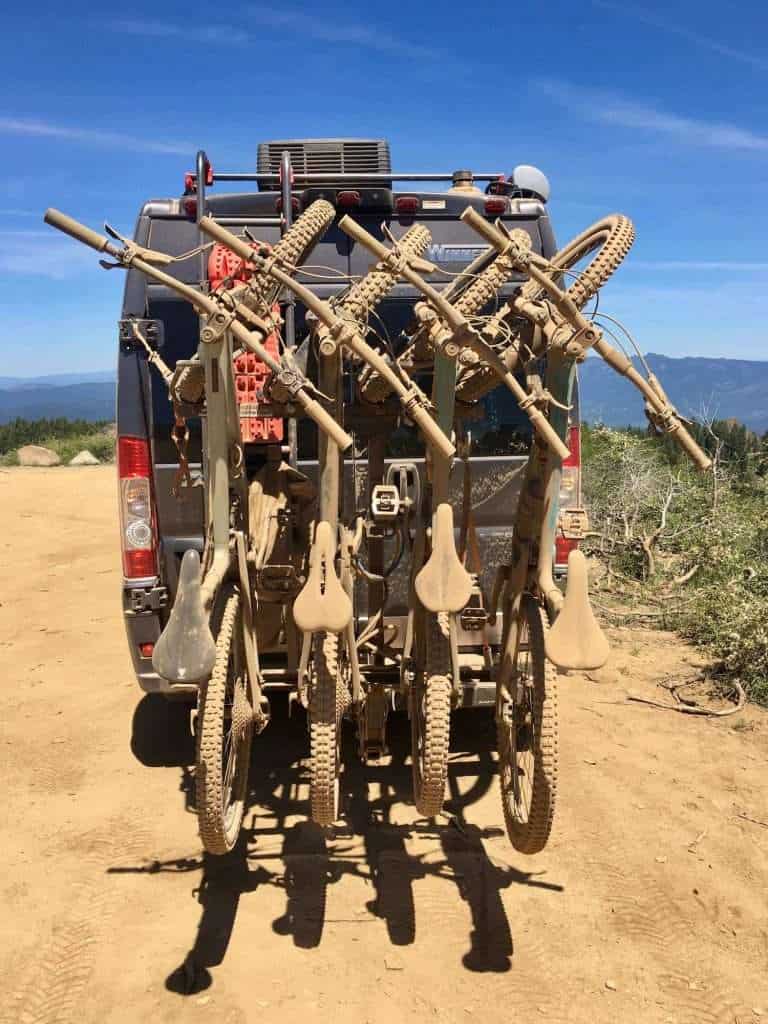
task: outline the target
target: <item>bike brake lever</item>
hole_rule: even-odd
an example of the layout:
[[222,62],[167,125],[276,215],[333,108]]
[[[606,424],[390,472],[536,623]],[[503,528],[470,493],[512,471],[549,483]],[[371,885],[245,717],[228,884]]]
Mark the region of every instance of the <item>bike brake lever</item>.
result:
[[310,379],[305,376],[305,372],[297,361],[292,351],[286,348],[282,354],[282,359],[283,365],[293,372],[304,378],[304,386],[307,391],[324,401],[328,403],[332,403],[333,399],[320,390]]

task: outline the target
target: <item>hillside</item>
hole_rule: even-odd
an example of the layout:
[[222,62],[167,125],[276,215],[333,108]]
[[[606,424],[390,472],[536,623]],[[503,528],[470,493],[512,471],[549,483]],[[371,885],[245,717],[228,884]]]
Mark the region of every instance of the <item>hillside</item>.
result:
[[[768,429],[768,361],[755,361],[698,357],[676,358],[650,353],[647,358],[652,369],[657,373],[673,401],[684,415],[699,416],[704,408],[719,419],[736,418],[754,431],[761,433]],[[66,374],[35,378],[0,377],[0,424],[19,416],[31,419],[62,416],[92,420],[112,419],[114,412],[114,376],[107,371],[79,374]],[[590,422],[603,422],[609,426],[645,425],[641,398],[630,384],[618,376],[599,358],[589,358],[581,369],[582,418]]]
[[113,420],[115,416],[115,388],[114,379],[106,381],[82,381],[61,386],[44,384],[41,379],[19,386],[10,387],[6,384],[0,384],[0,425],[19,417],[30,419],[65,417],[69,419],[83,419],[91,421]]
[[103,371],[73,372],[47,375],[36,377],[16,377],[0,376],[0,391],[11,391],[32,390],[44,387],[58,387],[88,383],[113,383],[115,379],[115,374],[113,370],[101,370]]
[[[646,357],[650,366],[681,413],[699,419],[704,411],[719,419],[735,418],[758,434],[768,429],[768,361],[755,361],[698,357],[674,358],[649,352]],[[634,387],[618,375],[600,358],[589,358],[581,369],[582,418],[590,422],[602,422],[610,426],[645,425],[642,399]]]

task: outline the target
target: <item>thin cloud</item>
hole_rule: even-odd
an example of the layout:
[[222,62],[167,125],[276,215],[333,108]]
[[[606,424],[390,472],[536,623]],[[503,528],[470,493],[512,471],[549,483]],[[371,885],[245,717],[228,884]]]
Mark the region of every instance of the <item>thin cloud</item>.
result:
[[381,51],[395,56],[415,58],[433,58],[438,55],[435,50],[393,35],[373,26],[362,23],[349,23],[341,24],[300,11],[261,5],[247,7],[250,18],[255,22],[273,29],[282,30],[334,45],[346,45]]
[[196,148],[191,144],[178,142],[165,142],[131,136],[119,133],[104,132],[87,128],[62,125],[42,120],[5,117],[0,117],[0,135],[34,138],[47,138],[58,139],[101,148],[119,149],[142,152],[173,155],[188,155]]
[[585,89],[571,83],[549,80],[535,82],[536,89],[573,112],[591,121],[644,131],[668,137],[685,144],[744,151],[759,152],[768,151],[768,137],[730,123],[687,118],[628,100],[616,94]]
[[686,260],[660,261],[632,260],[632,269],[639,269],[657,271],[682,271],[751,272],[768,272],[768,262],[730,261],[706,261]]
[[0,273],[18,275],[43,277],[53,280],[65,280],[77,277],[81,278],[86,267],[97,266],[94,254],[75,242],[65,238],[52,229],[0,231]]
[[[394,56],[412,58],[433,58],[437,56],[436,51],[360,22],[340,24],[300,11],[259,4],[244,8],[245,15],[254,25],[268,28],[282,34],[301,37],[332,45],[354,46],[369,50],[376,50]],[[260,36],[243,28],[220,24],[200,27],[187,23],[178,23],[140,18],[111,20],[107,26],[113,30],[146,37],[179,39],[225,46],[258,42]]]
[[603,10],[614,12],[655,28],[667,34],[677,36],[720,55],[751,66],[762,71],[768,71],[768,59],[728,45],[683,26],[670,23],[666,17],[660,17],[642,8],[632,5],[615,3],[610,0],[592,0],[593,6]]
[[108,27],[113,30],[129,34],[155,38],[176,38],[196,42],[226,45],[242,45],[252,40],[252,36],[247,32],[234,26],[217,24],[208,26],[197,26],[191,23],[173,23],[149,19],[117,19],[109,22]]

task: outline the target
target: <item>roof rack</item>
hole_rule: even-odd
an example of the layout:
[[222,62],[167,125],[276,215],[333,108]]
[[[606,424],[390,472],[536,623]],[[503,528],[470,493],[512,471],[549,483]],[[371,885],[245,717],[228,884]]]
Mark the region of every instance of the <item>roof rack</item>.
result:
[[[296,184],[307,184],[326,183],[330,180],[341,183],[358,182],[363,179],[367,182],[379,184],[386,182],[399,181],[425,182],[454,181],[458,178],[465,179],[470,178],[475,181],[495,181],[507,177],[501,172],[486,172],[480,173],[467,170],[444,172],[320,172],[303,173],[292,171],[292,181]],[[256,170],[218,172],[214,171],[204,151],[200,150],[197,155],[196,172],[188,172],[184,178],[189,192],[199,192],[198,183],[203,180],[206,186],[211,186],[216,182],[259,182],[280,183],[282,176],[278,173],[267,173]]]
[[[342,173],[294,173],[294,183],[320,183],[330,181],[347,182],[360,181],[362,177],[367,181],[378,183],[389,181],[453,181],[457,172],[447,173],[442,172],[436,173],[417,172],[411,173]],[[220,181],[249,181],[262,180],[276,183],[280,181],[280,175],[254,172],[219,172],[213,174],[213,179]],[[469,175],[475,180],[484,181],[496,180],[505,176],[499,172],[490,173],[460,172]]]

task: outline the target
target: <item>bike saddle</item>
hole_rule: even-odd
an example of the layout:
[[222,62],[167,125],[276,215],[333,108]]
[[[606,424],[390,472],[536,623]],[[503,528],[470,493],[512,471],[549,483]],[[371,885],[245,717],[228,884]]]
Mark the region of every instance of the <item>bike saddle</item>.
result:
[[335,565],[336,544],[334,531],[328,521],[319,521],[316,526],[309,562],[310,566],[307,581],[295,600],[293,607],[294,622],[301,631],[313,633],[318,631],[340,633],[346,628],[352,617],[352,605],[336,574]]
[[199,553],[193,549],[188,549],[182,558],[179,574],[175,601],[168,621],[155,646],[152,658],[153,667],[160,676],[172,682],[181,683],[196,683],[208,679],[213,669],[216,656],[216,647],[201,596],[201,578]]
[[452,508],[449,503],[440,503],[434,513],[432,522],[431,555],[414,580],[416,593],[423,607],[431,612],[457,612],[464,608],[470,599],[473,585],[471,577],[462,564],[456,552]]
[[587,561],[582,551],[572,550],[568,559],[568,573],[566,591],[563,606],[546,637],[545,644],[546,655],[559,669],[592,670],[604,666],[610,652],[608,640],[595,618],[589,601]]

